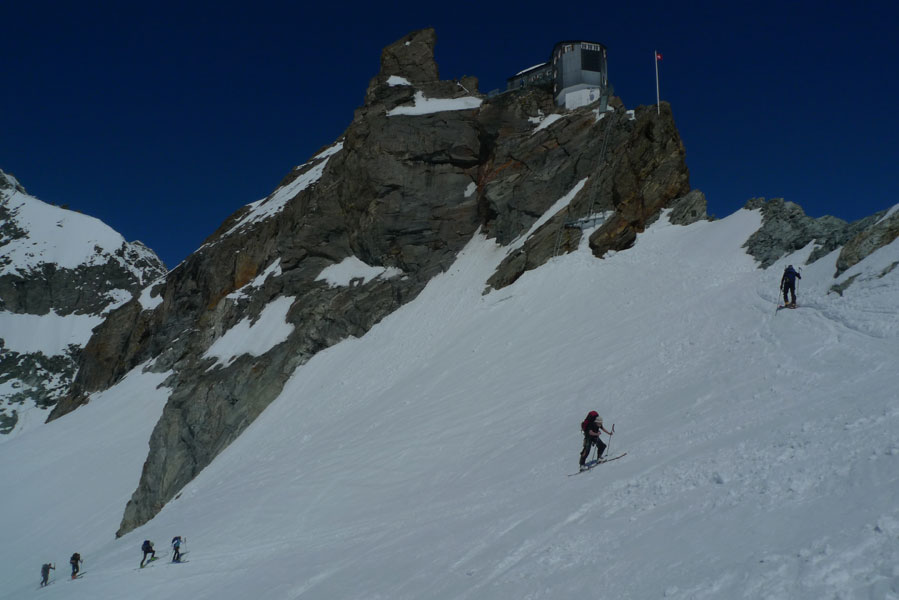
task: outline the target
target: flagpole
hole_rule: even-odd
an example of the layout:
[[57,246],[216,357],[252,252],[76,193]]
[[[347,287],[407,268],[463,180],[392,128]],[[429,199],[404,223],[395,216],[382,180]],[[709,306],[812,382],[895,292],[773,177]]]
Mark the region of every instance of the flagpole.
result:
[[655,73],[656,79],[657,101],[657,114],[660,114],[660,104],[659,83],[658,60],[659,56],[657,51],[654,50]]

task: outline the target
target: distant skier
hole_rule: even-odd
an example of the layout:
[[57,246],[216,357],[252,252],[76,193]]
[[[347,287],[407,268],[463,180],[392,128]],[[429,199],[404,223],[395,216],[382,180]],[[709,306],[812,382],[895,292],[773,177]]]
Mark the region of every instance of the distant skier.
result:
[[[795,270],[792,265],[788,265],[785,269],[781,280],[780,287],[783,293],[784,303],[785,307],[796,308],[796,293],[795,289],[796,283],[796,278],[801,279],[800,273]],[[791,296],[791,300],[788,302],[788,292]]]
[[48,563],[44,563],[41,568],[41,578],[40,587],[48,586],[48,581],[50,569],[55,570],[55,565]]
[[592,446],[596,445],[598,452],[598,458],[602,458],[603,453],[606,448],[606,444],[600,439],[599,434],[600,430],[611,436],[612,432],[605,430],[603,426],[603,421],[596,411],[590,411],[581,426],[584,437],[583,448],[581,453],[579,462],[581,470],[585,469],[586,460],[590,453]]
[[148,555],[151,555],[150,561],[155,560],[155,551],[152,542],[148,540],[144,540],[141,548],[143,552],[143,557],[140,564],[140,568],[143,568]]
[[75,579],[78,574],[80,570],[80,566],[83,562],[81,558],[79,553],[75,552],[70,559],[70,563],[72,570],[71,578]]
[[181,536],[175,536],[172,540],[172,547],[174,551],[172,562],[180,562],[181,558],[180,547],[183,541]]

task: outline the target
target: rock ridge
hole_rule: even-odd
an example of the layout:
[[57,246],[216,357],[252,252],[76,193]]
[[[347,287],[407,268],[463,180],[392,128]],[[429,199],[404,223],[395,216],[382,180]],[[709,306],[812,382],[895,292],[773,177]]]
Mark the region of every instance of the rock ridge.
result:
[[818,218],[808,217],[799,205],[777,197],[768,201],[763,198],[752,198],[743,207],[749,210],[760,210],[763,220],[761,228],[750,237],[744,246],[749,254],[759,262],[760,268],[767,268],[784,256],[802,249],[814,241],[815,246],[804,264],[810,264],[842,247],[837,263],[836,277],[877,249],[893,241],[899,234],[899,219],[895,213],[885,219],[886,210],[851,223],[829,215]]

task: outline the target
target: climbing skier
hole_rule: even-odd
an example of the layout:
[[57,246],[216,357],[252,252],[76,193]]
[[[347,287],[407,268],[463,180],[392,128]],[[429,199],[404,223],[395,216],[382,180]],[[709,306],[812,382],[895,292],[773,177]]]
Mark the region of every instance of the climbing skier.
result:
[[151,555],[150,561],[155,560],[155,551],[152,542],[148,540],[144,540],[142,545],[143,557],[140,564],[140,568],[143,568],[148,555]]
[[80,570],[80,566],[83,562],[81,558],[79,553],[75,552],[70,559],[70,563],[72,570],[71,578],[75,579],[78,574]]
[[600,430],[611,436],[612,432],[605,430],[603,426],[603,421],[596,411],[590,411],[581,426],[584,437],[583,448],[580,455],[580,470],[586,469],[585,463],[593,445],[596,445],[598,450],[598,458],[601,459],[607,445],[600,439],[599,434]]
[[172,545],[174,552],[172,562],[180,562],[181,558],[180,547],[183,541],[181,536],[175,536],[172,540]]
[[[795,289],[796,283],[796,278],[801,279],[800,273],[795,270],[792,265],[788,265],[785,269],[780,284],[780,288],[783,293],[784,303],[785,307],[796,308],[796,293]],[[791,300],[788,302],[788,291],[791,296]]]
[[40,587],[48,586],[48,581],[50,569],[55,570],[55,565],[48,563],[44,563],[41,568],[41,578]]

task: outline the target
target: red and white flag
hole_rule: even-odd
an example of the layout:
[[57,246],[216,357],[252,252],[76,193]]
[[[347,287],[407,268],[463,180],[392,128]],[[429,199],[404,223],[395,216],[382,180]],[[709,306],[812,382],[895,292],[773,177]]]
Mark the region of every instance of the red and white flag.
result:
[[660,52],[656,52],[656,60],[658,61],[662,60],[662,55]]

